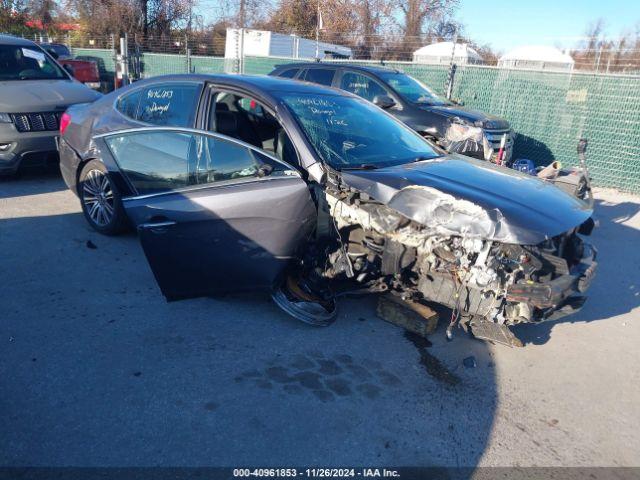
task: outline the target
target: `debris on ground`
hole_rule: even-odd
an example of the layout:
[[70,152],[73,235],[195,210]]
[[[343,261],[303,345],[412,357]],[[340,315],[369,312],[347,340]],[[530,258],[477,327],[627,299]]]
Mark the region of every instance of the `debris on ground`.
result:
[[465,368],[476,368],[477,364],[476,360],[474,356],[470,356],[463,359],[463,364]]
[[390,323],[400,326],[406,330],[422,337],[425,337],[436,330],[438,322],[438,314],[426,305],[409,300],[404,300],[392,294],[388,294],[378,297],[377,315],[382,319]]

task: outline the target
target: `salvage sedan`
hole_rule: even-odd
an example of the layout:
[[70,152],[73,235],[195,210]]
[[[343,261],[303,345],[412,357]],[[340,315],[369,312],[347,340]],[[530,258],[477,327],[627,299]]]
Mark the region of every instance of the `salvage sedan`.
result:
[[69,188],[78,195],[87,221],[100,233],[115,234],[131,223],[137,228],[142,245],[162,293],[171,300],[245,290],[268,289],[279,306],[299,320],[318,325],[330,324],[336,313],[336,298],[347,293],[391,292],[406,300],[436,302],[452,308],[450,329],[458,323],[478,337],[509,344],[517,343],[508,326],[525,322],[537,322],[577,311],[596,269],[595,250],[581,238],[593,229],[592,211],[582,202],[534,177],[462,156],[447,155],[383,110],[349,93],[310,84],[269,77],[182,75],[149,79],[117,91],[90,105],[70,107],[65,116],[60,146],[62,174]]

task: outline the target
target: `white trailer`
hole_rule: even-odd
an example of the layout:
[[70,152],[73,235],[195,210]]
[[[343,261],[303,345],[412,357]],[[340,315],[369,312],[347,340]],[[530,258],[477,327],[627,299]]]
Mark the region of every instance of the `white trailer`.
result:
[[[316,41],[293,35],[281,34],[269,31],[229,28],[226,33],[225,54],[225,59],[240,59],[247,56],[262,57],[276,57],[310,59],[316,58]],[[352,58],[352,50],[347,47],[318,41],[317,48],[317,56],[321,59],[347,59]]]

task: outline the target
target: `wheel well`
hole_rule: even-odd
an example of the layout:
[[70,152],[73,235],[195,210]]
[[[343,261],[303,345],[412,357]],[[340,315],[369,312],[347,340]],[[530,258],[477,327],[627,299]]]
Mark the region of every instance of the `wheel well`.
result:
[[79,164],[78,165],[76,172],[76,192],[79,197],[80,195],[80,176],[83,169],[85,165],[89,162],[93,160],[99,160],[95,157],[91,157],[86,159],[81,160]]

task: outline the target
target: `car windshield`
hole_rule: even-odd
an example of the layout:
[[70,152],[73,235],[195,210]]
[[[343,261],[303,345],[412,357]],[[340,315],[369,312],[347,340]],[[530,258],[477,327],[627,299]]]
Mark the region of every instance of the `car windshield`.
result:
[[71,57],[71,53],[69,49],[64,45],[60,44],[42,44],[41,46],[50,52],[52,51],[56,53],[59,57]]
[[42,50],[37,47],[10,45],[0,45],[0,81],[15,80],[39,80],[62,79],[69,79],[59,66],[54,63]]
[[282,99],[297,119],[307,137],[321,158],[336,169],[362,168],[378,168],[438,157],[440,154],[434,150],[430,144],[412,130],[382,111],[373,104],[357,98],[333,95],[301,94],[286,94]]
[[419,104],[438,105],[447,105],[451,103],[437,96],[434,92],[421,82],[414,78],[402,73],[391,72],[385,73],[379,74],[382,79],[400,95],[410,102]]

